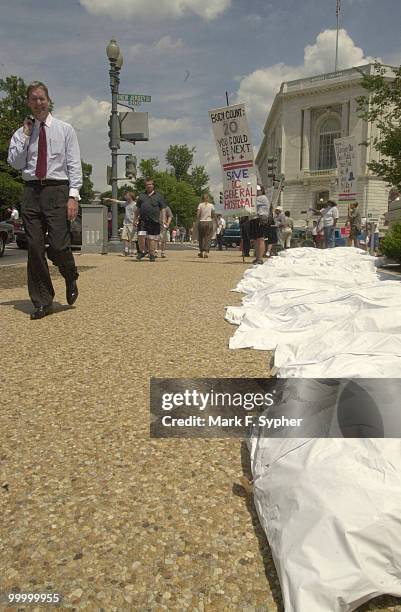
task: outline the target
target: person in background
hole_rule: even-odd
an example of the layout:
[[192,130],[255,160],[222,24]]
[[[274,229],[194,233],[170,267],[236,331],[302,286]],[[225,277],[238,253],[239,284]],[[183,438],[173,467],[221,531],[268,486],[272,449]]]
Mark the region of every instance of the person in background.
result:
[[14,205],[13,204],[11,209],[8,209],[10,216],[10,220],[12,223],[18,220],[19,220],[19,212],[16,206]]
[[350,225],[350,234],[348,238],[348,246],[353,246],[359,249],[359,243],[358,236],[361,230],[362,224],[361,216],[359,210],[358,202],[354,202],[350,204],[348,211],[348,219],[346,223],[347,226]]
[[125,256],[134,255],[134,243],[136,239],[136,229],[134,226],[134,220],[137,197],[135,192],[127,191],[124,195],[124,200],[120,200],[111,198],[103,198],[104,202],[116,203],[125,208],[125,214],[123,223],[122,238],[124,247],[123,254]]
[[247,216],[243,216],[239,218],[240,229],[242,244],[242,251],[244,257],[249,257],[250,255],[251,241],[250,237],[251,227],[251,221],[248,215]]
[[219,251],[222,251],[222,242],[225,229],[226,225],[226,221],[225,220],[222,216],[221,214],[217,214],[217,223],[216,236],[218,248]]
[[361,219],[361,229],[358,237],[359,247],[363,250],[367,250],[367,221],[366,217],[365,217]]
[[167,241],[169,232],[169,227],[171,223],[173,216],[170,206],[166,205],[165,210],[165,221],[163,224],[162,215],[161,213],[160,222],[161,227],[160,232],[160,238],[159,245],[161,253],[160,254],[162,258],[166,257],[165,253],[167,245]]
[[216,217],[214,206],[209,200],[209,195],[204,192],[202,202],[199,203],[197,211],[198,230],[199,238],[199,250],[198,257],[203,258],[208,258],[210,246],[210,241],[213,231],[213,221]]
[[161,194],[155,191],[153,180],[152,178],[145,178],[145,193],[140,194],[137,200],[134,219],[134,225],[138,225],[138,240],[140,249],[137,255],[137,261],[141,261],[146,256],[146,246],[148,250],[150,262],[156,262],[155,252],[156,246],[160,236],[161,220],[163,226],[166,223],[165,210],[166,205]]
[[377,222],[371,221],[366,224],[366,245],[367,249],[371,255],[377,256],[379,247],[379,226]]
[[286,218],[283,212],[283,211],[282,207],[278,206],[277,206],[275,210],[274,217],[274,223],[276,228],[277,236],[278,243],[280,244],[281,248],[284,248],[284,242],[283,238],[282,231],[285,226],[286,222]]
[[186,236],[186,228],[184,226],[180,226],[179,231],[180,229],[180,240],[181,244],[183,244],[185,240]]
[[173,229],[171,233],[171,240],[174,244],[176,242],[177,230],[178,229],[174,228]]
[[272,212],[269,200],[265,193],[265,190],[263,186],[257,185],[256,209],[257,215],[257,223],[253,224],[252,234],[250,237],[255,240],[255,258],[252,263],[256,265],[264,264],[263,259],[265,251],[265,240],[271,241],[272,237],[271,230],[273,225]]
[[319,221],[314,220],[313,223],[312,232],[312,236],[315,246],[315,247],[320,249],[324,248],[324,234],[323,225],[321,219],[319,219]]
[[282,241],[284,249],[287,249],[291,247],[291,241],[294,224],[292,219],[290,215],[290,211],[286,210],[284,214],[283,224],[281,229],[281,233]]
[[315,214],[320,215],[320,219],[322,220],[324,233],[325,244],[325,248],[335,248],[335,230],[339,215],[338,209],[336,204],[333,200],[328,200],[327,205],[323,208],[321,210],[317,210],[313,208],[308,209]]

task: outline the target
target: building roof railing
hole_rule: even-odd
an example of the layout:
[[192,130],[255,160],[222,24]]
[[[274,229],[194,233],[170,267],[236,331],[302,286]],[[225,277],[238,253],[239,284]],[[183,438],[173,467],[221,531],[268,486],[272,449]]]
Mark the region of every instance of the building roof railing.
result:
[[368,74],[374,74],[374,64],[367,64],[360,66],[351,68],[309,77],[294,80],[285,82],[282,83],[280,91],[284,93],[289,91],[300,90],[307,88],[312,87],[325,81],[330,81],[336,79],[347,79],[354,78],[361,73]]

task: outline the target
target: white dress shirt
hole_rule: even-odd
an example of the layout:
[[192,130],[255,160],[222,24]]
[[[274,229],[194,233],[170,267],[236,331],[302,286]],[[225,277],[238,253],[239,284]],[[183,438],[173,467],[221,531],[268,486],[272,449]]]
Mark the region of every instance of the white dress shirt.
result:
[[[79,198],[79,191],[82,186],[82,174],[80,152],[77,136],[71,125],[55,118],[49,113],[45,121],[47,148],[47,169],[46,180],[68,180],[70,185],[69,196]],[[27,182],[38,180],[35,174],[38,154],[38,145],[40,122],[35,119],[31,136],[25,136],[22,126],[13,135],[10,143],[8,155],[8,163],[17,170],[22,170],[22,179]]]

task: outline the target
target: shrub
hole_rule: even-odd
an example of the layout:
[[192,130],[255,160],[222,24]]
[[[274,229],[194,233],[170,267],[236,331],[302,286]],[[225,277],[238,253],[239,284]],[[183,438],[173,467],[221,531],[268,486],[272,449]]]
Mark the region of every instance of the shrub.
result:
[[381,249],[384,255],[396,261],[401,263],[401,221],[392,226],[385,236],[381,242]]

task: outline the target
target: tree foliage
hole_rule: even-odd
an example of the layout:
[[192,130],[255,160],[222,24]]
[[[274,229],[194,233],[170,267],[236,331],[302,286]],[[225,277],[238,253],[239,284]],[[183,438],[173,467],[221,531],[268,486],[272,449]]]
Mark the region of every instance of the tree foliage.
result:
[[158,158],[151,158],[147,159],[142,159],[139,164],[140,170],[143,178],[148,177],[153,178],[157,172],[158,165],[159,167],[160,162]]
[[165,157],[167,164],[171,166],[177,181],[186,180],[188,177],[189,169],[193,163],[193,159],[196,148],[189,149],[188,145],[170,145],[168,149]]
[[375,63],[375,75],[362,75],[362,85],[367,91],[369,95],[358,98],[358,108],[359,116],[371,123],[376,125],[378,129],[377,134],[369,141],[380,155],[379,159],[368,163],[369,169],[382,178],[391,186],[395,186],[401,189],[401,67],[395,69],[394,79],[386,75],[386,68],[380,64]]
[[156,189],[161,192],[167,203],[170,207],[175,218],[177,217],[178,224],[189,228],[193,223],[195,219],[197,206],[199,200],[190,184],[184,181],[178,181],[175,176],[166,171],[158,173],[154,178]]
[[380,246],[381,250],[385,256],[401,263],[401,223],[394,224],[381,241],[381,245]]
[[20,173],[9,166],[7,162],[8,150],[10,140],[13,134],[22,124],[24,119],[31,112],[26,105],[26,85],[23,79],[16,76],[12,75],[0,80],[0,90],[3,94],[0,104],[0,206],[2,209],[7,208],[11,205],[16,204],[20,201],[23,187],[23,183]]
[[204,166],[195,166],[192,170],[189,176],[188,181],[190,183],[198,197],[201,197],[204,192],[207,191],[207,185],[209,180],[209,176],[206,172]]
[[83,178],[83,182],[82,187],[80,191],[81,200],[81,204],[88,204],[94,199],[93,183],[91,179],[92,169],[92,165],[81,160],[82,172]]

